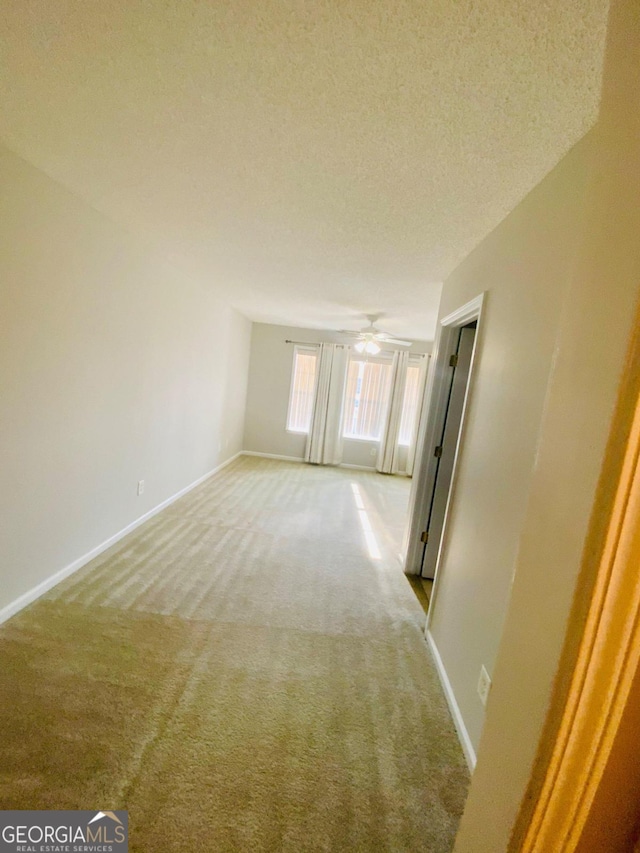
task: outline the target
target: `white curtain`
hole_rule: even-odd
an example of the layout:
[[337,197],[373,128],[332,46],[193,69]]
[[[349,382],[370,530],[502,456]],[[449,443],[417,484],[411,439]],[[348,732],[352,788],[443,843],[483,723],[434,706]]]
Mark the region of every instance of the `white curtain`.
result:
[[340,345],[322,343],[320,347],[314,404],[305,453],[305,460],[313,464],[336,465],[340,463],[342,456],[342,412],[348,353],[348,348]]
[[406,474],[412,477],[415,462],[416,450],[418,437],[423,404],[424,404],[424,394],[426,379],[430,356],[426,354],[421,361],[418,395],[418,404],[416,408],[415,419],[411,440],[407,453]]
[[389,400],[376,465],[377,470],[382,473],[397,473],[399,469],[399,453],[398,442],[409,355],[407,351],[396,351],[393,357]]

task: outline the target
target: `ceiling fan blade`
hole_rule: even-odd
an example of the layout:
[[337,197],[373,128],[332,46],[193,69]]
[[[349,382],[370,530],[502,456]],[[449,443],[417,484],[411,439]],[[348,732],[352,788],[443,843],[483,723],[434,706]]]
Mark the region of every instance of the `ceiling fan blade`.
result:
[[398,340],[393,333],[390,333],[384,330],[380,329],[375,329],[376,335],[379,339],[386,339],[384,340],[391,339]]
[[394,344],[402,346],[411,346],[413,342],[401,340],[390,337],[385,337],[380,339],[383,343]]
[[338,333],[356,337],[361,337],[361,333],[357,331],[351,330],[347,330],[341,329],[343,330],[338,330]]

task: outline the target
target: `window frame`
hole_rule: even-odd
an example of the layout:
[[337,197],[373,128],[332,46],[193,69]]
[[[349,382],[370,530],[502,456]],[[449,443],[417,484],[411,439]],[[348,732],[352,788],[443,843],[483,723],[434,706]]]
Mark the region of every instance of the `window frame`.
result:
[[301,344],[294,345],[290,377],[289,397],[285,425],[285,432],[297,436],[309,435],[311,424],[311,418],[308,428],[305,430],[294,429],[289,426],[291,413],[291,409],[294,393],[294,386],[296,375],[297,355],[300,353],[306,355],[313,355],[316,361],[316,366],[314,379],[313,392],[314,397],[317,385],[318,377],[318,363],[319,347],[311,343],[307,345]]
[[391,368],[393,357],[393,353],[388,351],[383,351],[375,355],[363,353],[362,354],[352,351],[349,355],[349,359],[345,381],[345,393],[343,405],[341,438],[345,440],[363,442],[379,445],[382,439],[381,436],[377,438],[350,434],[345,432],[345,427],[347,400],[346,393],[348,382],[349,365],[353,362],[370,363],[376,363],[385,365]]
[[[400,429],[398,433],[398,446],[408,449],[416,439],[419,418],[424,391],[425,365],[427,356],[415,356],[412,358],[410,354],[408,368],[418,368],[418,374],[416,409],[414,413],[413,424],[413,433],[409,442],[405,443],[400,441]],[[403,395],[401,418],[404,413],[407,389],[407,378],[405,378],[405,385]]]
[[[425,366],[428,355],[421,353],[409,353],[409,366],[419,368],[418,387],[418,398],[415,415],[414,431],[417,435],[417,423],[421,408],[424,391]],[[393,359],[393,351],[383,351],[373,356],[365,353],[360,354],[352,351],[349,356],[349,365],[352,361],[382,363],[391,366]],[[353,435],[345,433],[345,414],[347,402],[346,391],[348,380],[348,367],[345,379],[345,397],[343,405],[342,422],[342,439],[350,441],[366,442],[370,444],[380,444],[382,437],[374,438]],[[399,441],[399,446],[407,449],[411,446],[411,442],[401,445]],[[403,408],[406,394],[406,378],[403,394]],[[413,442],[416,437],[415,433],[412,437]]]

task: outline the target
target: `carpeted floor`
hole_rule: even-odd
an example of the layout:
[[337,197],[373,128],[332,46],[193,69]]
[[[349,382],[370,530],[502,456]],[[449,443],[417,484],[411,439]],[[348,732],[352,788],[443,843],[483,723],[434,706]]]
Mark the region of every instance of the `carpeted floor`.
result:
[[160,853],[197,850],[305,853],[309,851],[450,851],[465,798],[468,773],[422,633],[424,613],[401,570],[398,558],[409,487],[407,480],[363,472],[241,457],[0,628],[0,809],[129,809],[130,850]]

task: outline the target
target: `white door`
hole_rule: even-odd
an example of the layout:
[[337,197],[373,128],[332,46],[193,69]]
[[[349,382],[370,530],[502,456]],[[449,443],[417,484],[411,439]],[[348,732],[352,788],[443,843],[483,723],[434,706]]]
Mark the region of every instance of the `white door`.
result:
[[423,539],[426,539],[422,563],[422,576],[426,578],[434,577],[443,531],[445,516],[451,485],[456,452],[460,431],[465,398],[467,389],[476,330],[475,323],[460,329],[455,353],[452,353],[454,366],[441,440],[435,451],[438,461]]

